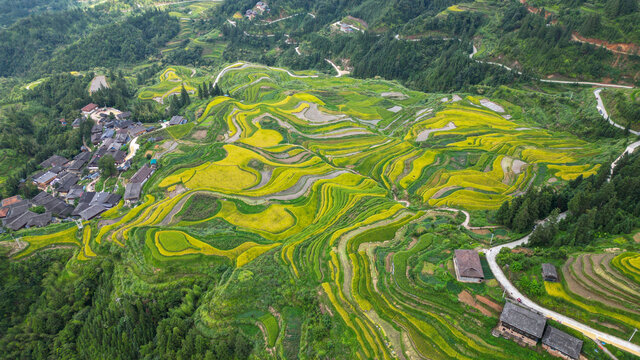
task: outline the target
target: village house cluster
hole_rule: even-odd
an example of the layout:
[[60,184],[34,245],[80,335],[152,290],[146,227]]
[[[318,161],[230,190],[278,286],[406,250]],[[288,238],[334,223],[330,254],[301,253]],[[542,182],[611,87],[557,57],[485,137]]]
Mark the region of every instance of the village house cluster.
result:
[[502,336],[513,340],[525,346],[536,346],[541,341],[543,348],[551,354],[569,360],[585,359],[581,352],[584,342],[565,332],[546,324],[547,320],[545,316],[532,310],[508,301],[507,301],[502,312],[497,329],[498,333]]
[[[78,219],[89,220],[118,204],[122,198],[120,194],[94,191],[94,185],[100,175],[99,160],[108,155],[113,158],[118,171],[122,172],[128,170],[131,164],[127,156],[127,147],[131,140],[155,129],[133,121],[131,112],[124,112],[111,108],[101,108],[92,102],[81,109],[83,116],[73,121],[72,126],[77,129],[83,122],[92,119],[95,124],[91,131],[91,143],[96,148],[92,151],[87,146],[83,145],[79,154],[70,159],[55,154],[39,164],[41,169],[26,180],[34,183],[40,191],[33,199],[23,199],[18,195],[2,200],[0,205],[0,217],[3,227],[15,231],[24,228],[45,226],[53,222],[66,221]],[[150,163],[139,169],[128,182],[125,187],[125,203],[132,204],[139,200],[143,185],[153,173],[157,163],[153,158]],[[186,119],[180,116],[174,116],[166,125],[180,125],[186,123]]]
[[253,20],[256,16],[270,11],[270,9],[266,3],[262,1],[258,1],[255,6],[251,9],[249,9],[245,12],[245,16],[250,20]]

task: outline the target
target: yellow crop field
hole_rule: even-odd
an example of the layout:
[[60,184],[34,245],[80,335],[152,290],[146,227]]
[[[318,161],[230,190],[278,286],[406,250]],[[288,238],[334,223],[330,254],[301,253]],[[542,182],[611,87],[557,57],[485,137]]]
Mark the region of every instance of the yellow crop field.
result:
[[78,230],[75,226],[62,231],[55,233],[44,235],[30,236],[26,236],[20,239],[28,243],[28,247],[16,255],[15,258],[22,258],[42,248],[53,245],[74,245],[81,246],[81,244],[76,237]]
[[272,249],[281,245],[281,243],[272,243],[274,244],[262,245],[258,245],[250,248],[238,255],[236,262],[236,267],[241,267],[249,263],[259,256]]
[[555,175],[557,177],[559,177],[564,180],[573,180],[580,176],[587,177],[596,174],[600,167],[600,163],[594,166],[588,164],[584,165],[553,165],[551,164],[546,166],[550,169],[556,170]]
[[617,311],[612,311],[596,306],[588,304],[573,298],[571,295],[566,292],[562,284],[544,281],[545,289],[549,295],[563,300],[571,304],[581,308],[593,314],[601,314],[618,320],[635,327],[640,327],[640,322],[624,315]]
[[529,148],[523,150],[522,153],[523,160],[527,162],[534,163],[538,162],[553,163],[572,163],[576,161],[574,157],[566,153],[559,151],[553,151],[545,149],[535,149]]
[[222,201],[222,207],[216,216],[223,218],[230,223],[234,225],[250,229],[260,233],[269,233],[264,236],[272,237],[287,230],[296,225],[296,219],[289,210],[287,211],[288,206],[278,204],[274,204],[270,206],[263,212],[252,214],[247,214],[239,212],[234,202]]
[[154,241],[157,249],[161,255],[166,257],[194,254],[201,254],[211,256],[216,256],[225,257],[233,261],[237,260],[237,267],[245,265],[268,250],[279,245],[279,243],[265,245],[261,245],[254,242],[246,242],[231,250],[220,250],[181,231],[173,230],[162,230],[156,232]]
[[283,139],[282,135],[278,132],[274,130],[264,129],[260,129],[253,134],[249,137],[243,139],[242,142],[253,146],[260,147],[268,147],[276,145],[280,143]]

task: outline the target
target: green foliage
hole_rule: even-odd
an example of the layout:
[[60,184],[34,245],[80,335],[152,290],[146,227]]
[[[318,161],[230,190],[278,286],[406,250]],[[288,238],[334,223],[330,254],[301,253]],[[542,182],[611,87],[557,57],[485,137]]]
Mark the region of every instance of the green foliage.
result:
[[103,177],[110,177],[118,173],[117,172],[117,171],[114,158],[110,155],[105,155],[98,160],[98,167]]

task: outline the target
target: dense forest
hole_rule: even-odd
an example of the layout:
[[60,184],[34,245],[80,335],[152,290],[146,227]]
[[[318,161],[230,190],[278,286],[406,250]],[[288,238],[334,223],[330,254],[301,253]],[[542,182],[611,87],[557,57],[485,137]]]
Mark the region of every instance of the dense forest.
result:
[[72,0],[0,0],[0,13],[3,15],[0,18],[0,27],[9,25],[18,19],[29,16],[29,15],[46,11],[57,11],[65,9],[74,3]]
[[131,17],[127,17],[125,21],[104,26],[94,31],[88,36],[70,46],[48,63],[46,67],[51,71],[87,70],[98,66],[105,67],[111,67],[135,63],[145,59],[150,56],[158,54],[161,47],[179,32],[179,20],[165,12],[157,11],[149,11]]
[[178,33],[179,29],[178,19],[160,11],[151,11],[134,15],[113,23],[118,17],[110,14],[93,10],[74,10],[34,15],[21,20],[8,28],[0,31],[0,76],[43,74],[58,71],[73,71],[84,70],[99,66],[109,67],[141,61],[152,55],[157,55],[161,47]]

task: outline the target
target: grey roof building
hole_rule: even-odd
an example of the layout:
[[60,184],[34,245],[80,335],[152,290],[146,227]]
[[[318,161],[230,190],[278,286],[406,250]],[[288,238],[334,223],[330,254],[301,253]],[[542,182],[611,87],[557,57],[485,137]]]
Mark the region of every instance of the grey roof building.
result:
[[66,194],[70,191],[71,187],[78,183],[79,179],[76,175],[72,173],[68,173],[54,181],[54,186],[57,192],[61,193]]
[[95,204],[97,205],[92,205],[80,212],[80,216],[84,221],[90,220],[107,210],[107,209],[108,208],[101,204]]
[[170,119],[169,124],[170,126],[186,124],[187,120],[184,117],[176,115],[177,116],[174,116]]
[[65,165],[68,161],[67,159],[61,156],[57,155],[54,155],[40,163],[40,166],[45,169],[56,166],[61,166]]
[[518,333],[533,339],[540,339],[543,335],[546,323],[546,318],[542,315],[527,308],[520,306],[508,301],[506,302],[500,317],[500,321],[502,325]]
[[142,189],[142,183],[130,183],[126,185],[125,189],[124,200],[129,203],[138,201],[140,197]]
[[34,205],[42,206],[48,211],[52,213],[57,216],[64,217],[69,215],[73,212],[73,207],[67,204],[67,203],[60,199],[51,195],[51,194],[42,191],[31,200]]
[[57,174],[50,171],[47,171],[46,173],[42,175],[35,179],[34,180],[34,181],[37,185],[41,187],[45,187],[50,183],[56,178]]
[[9,218],[5,219],[4,226],[14,231],[16,231],[24,227],[28,224],[31,219],[37,216],[37,214],[27,210],[23,213],[18,216],[13,218]]
[[548,326],[544,332],[542,339],[542,344],[552,350],[555,350],[572,359],[579,359],[581,351],[584,342],[562,331],[551,326]]
[[542,276],[543,274],[544,281],[556,282],[560,281],[559,280],[558,274],[556,268],[553,264],[547,263],[543,263],[542,266]]
[[43,227],[49,224],[52,220],[52,216],[51,212],[44,212],[46,213],[36,215],[31,217],[28,221],[26,225],[28,227]]
[[82,169],[87,163],[91,158],[91,153],[89,152],[81,152],[81,153],[77,155],[68,167],[68,171],[75,172],[80,172]]
[[484,279],[484,275],[480,260],[478,253],[474,250],[456,249],[454,253],[454,263],[457,277],[459,281],[474,282],[482,281]]
[[152,174],[154,170],[146,164],[140,168],[131,178],[128,183],[144,183]]

